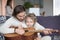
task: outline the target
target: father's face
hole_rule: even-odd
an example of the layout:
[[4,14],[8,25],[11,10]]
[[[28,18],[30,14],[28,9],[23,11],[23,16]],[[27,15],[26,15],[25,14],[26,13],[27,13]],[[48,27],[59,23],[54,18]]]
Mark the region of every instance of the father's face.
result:
[[18,20],[22,22],[25,18],[26,14],[25,12],[20,12],[22,13],[17,14],[17,16],[16,16]]

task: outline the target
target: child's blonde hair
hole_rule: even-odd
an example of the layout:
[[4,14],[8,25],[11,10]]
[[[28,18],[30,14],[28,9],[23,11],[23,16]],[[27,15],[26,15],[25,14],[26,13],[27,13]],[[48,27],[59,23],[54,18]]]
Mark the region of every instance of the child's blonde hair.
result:
[[26,18],[29,17],[35,22],[33,23],[37,22],[37,19],[34,13],[31,13],[27,14],[25,18],[25,22],[26,22]]

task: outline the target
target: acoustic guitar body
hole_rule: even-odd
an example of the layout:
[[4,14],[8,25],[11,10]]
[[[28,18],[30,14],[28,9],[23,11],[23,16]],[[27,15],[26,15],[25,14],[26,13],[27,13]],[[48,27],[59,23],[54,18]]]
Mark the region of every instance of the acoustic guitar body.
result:
[[[36,29],[32,27],[28,27],[30,28],[24,28],[25,32],[23,35],[25,36],[29,36],[34,34],[35,32],[32,31]],[[20,34],[14,33],[10,33],[3,35],[6,37],[13,37],[20,36]]]
[[15,33],[5,34],[5,40],[33,40],[38,36],[34,33],[36,32],[29,32],[34,30],[36,30],[32,27],[28,28],[24,28],[25,32],[25,34],[24,35],[20,35]]
[[32,32],[36,29],[32,27],[30,27],[23,30],[25,30],[24,36],[30,36],[34,34],[36,32]]

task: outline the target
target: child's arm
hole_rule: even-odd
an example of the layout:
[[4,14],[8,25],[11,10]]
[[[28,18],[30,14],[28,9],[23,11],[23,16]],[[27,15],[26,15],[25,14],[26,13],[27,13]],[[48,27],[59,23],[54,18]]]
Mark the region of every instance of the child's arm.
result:
[[37,37],[35,37],[37,38],[33,40],[41,40],[41,38]]

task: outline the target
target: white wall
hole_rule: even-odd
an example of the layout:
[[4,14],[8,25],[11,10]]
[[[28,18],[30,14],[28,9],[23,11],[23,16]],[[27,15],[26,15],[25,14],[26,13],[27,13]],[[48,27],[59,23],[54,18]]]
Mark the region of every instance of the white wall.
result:
[[47,17],[48,16],[52,16],[53,14],[53,0],[44,0],[43,7],[42,9],[41,7],[41,12],[45,11]]
[[23,5],[24,3],[24,1],[22,0],[15,0],[15,6],[18,5]]
[[53,8],[53,16],[60,16],[60,0],[53,0],[53,5],[54,3]]
[[[40,12],[41,10],[41,14],[44,10],[45,12],[47,17],[48,16],[52,16],[53,14],[53,0],[43,0],[43,8],[41,8]],[[19,4],[23,5],[24,4],[23,0],[15,0],[16,5],[20,5]]]

